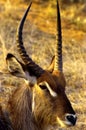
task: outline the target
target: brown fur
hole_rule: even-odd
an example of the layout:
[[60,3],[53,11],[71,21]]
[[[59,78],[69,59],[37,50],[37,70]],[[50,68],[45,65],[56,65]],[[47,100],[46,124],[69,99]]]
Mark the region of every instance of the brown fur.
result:
[[13,94],[11,99],[9,100],[9,104],[8,106],[10,113],[11,120],[13,125],[13,129],[16,130],[36,130],[36,128],[34,120],[32,116],[31,110],[32,108],[31,109],[32,99],[32,93],[31,93],[29,88],[26,86],[22,86],[16,90]]
[[44,73],[38,80],[38,85],[41,82],[46,80],[47,84],[48,82],[49,84],[52,89],[53,90],[57,93],[57,97],[52,97],[48,91],[46,90],[42,90],[38,87],[35,88],[35,95],[36,95],[35,99],[36,105],[34,114],[37,122],[38,123],[41,125],[41,128],[46,125],[47,127],[49,124],[53,125],[57,124],[57,117],[58,117],[63,120],[64,120],[65,113],[70,113],[75,114],[75,113],[65,93],[65,85],[66,85],[64,77],[62,73],[58,72],[53,72],[53,74],[51,74],[48,72]]

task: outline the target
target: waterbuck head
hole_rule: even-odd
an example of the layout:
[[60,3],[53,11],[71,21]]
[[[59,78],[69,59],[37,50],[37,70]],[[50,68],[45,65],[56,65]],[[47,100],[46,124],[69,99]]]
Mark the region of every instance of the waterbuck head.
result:
[[[39,126],[42,128],[46,126],[53,125],[57,125],[58,123],[62,126],[72,126],[76,124],[76,117],[77,119],[75,112],[72,107],[70,102],[66,95],[65,90],[66,83],[65,78],[63,73],[62,50],[62,43],[61,24],[60,14],[58,2],[57,0],[57,25],[58,39],[57,41],[55,55],[52,60],[51,64],[48,70],[44,70],[31,59],[26,52],[26,51],[23,45],[22,34],[22,32],[25,20],[32,3],[30,4],[23,17],[20,23],[17,34],[17,45],[18,51],[24,63],[24,64],[19,61],[14,55],[10,54],[8,54],[6,59],[8,67],[8,69],[10,72],[12,74],[18,77],[23,78],[28,82],[29,90],[31,87],[32,97],[32,106],[31,110],[34,118],[38,126]],[[14,64],[14,67],[16,63],[17,67],[18,68],[13,67]]]

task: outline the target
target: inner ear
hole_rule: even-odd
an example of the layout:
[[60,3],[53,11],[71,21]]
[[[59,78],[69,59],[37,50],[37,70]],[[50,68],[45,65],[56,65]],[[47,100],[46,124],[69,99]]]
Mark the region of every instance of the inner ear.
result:
[[51,61],[49,68],[48,66],[48,70],[51,74],[52,73],[54,69],[55,57],[54,55]]
[[26,66],[19,61],[15,56],[9,53],[6,58],[7,68],[8,66],[8,71],[13,75],[17,77],[24,78],[27,83],[29,82],[30,83],[35,84],[36,82],[36,77],[34,76],[32,76],[29,74],[27,66]]
[[18,59],[13,55],[9,53],[8,53],[6,58],[7,68],[8,66],[8,71],[13,75],[17,77],[23,78],[26,79],[26,75],[23,68],[24,68],[22,63],[18,61]]

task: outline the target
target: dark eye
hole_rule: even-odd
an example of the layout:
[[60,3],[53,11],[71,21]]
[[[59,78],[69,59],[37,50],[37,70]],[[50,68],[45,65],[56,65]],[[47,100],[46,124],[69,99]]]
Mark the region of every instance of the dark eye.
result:
[[43,90],[47,92],[49,92],[48,87],[47,89],[46,85],[40,84],[39,87]]
[[48,88],[44,85],[39,85],[41,89],[45,90],[46,89]]

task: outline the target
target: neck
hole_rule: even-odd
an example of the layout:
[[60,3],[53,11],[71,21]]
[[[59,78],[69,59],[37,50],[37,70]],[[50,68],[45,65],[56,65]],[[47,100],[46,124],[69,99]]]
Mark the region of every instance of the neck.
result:
[[32,107],[31,109],[32,103],[31,105],[32,100],[31,102],[32,98],[32,94],[31,90],[27,87],[23,86],[25,87],[22,87],[16,90],[12,96],[11,100],[9,102],[9,106],[11,117],[11,119],[13,123],[14,130],[36,130],[36,127],[35,122],[32,115],[32,109],[31,111]]

